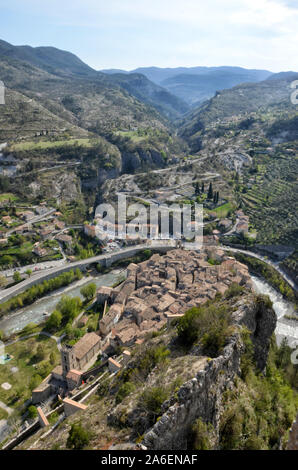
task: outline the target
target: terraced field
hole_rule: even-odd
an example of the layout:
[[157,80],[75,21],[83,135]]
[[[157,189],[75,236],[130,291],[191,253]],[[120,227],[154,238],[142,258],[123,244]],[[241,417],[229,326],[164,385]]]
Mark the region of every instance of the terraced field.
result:
[[258,232],[257,242],[266,243],[282,243],[297,246],[297,224],[298,220],[297,213],[298,193],[297,176],[298,164],[296,155],[291,154],[289,155],[266,159],[265,164],[258,165],[258,172],[255,178],[255,182],[249,190],[241,194],[241,200],[246,213],[250,216],[251,221],[256,228]]

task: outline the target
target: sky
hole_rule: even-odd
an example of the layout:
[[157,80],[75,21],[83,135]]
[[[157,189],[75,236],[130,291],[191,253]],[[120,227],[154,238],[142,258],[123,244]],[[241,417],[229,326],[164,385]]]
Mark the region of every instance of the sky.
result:
[[298,0],[52,0],[46,3],[39,0],[0,0],[0,38],[15,45],[52,46],[72,52],[93,68],[97,69],[118,68],[128,70],[143,66],[173,67],[184,66],[218,66],[225,65],[264,69],[274,72],[291,70],[298,71]]

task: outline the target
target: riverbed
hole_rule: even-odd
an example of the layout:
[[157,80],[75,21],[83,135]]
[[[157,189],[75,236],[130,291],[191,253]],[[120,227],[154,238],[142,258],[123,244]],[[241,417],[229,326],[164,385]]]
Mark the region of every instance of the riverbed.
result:
[[115,283],[125,274],[125,270],[115,269],[106,274],[101,274],[103,275],[85,277],[71,285],[62,288],[49,295],[38,300],[31,305],[2,317],[0,321],[0,330],[2,330],[6,336],[19,332],[29,323],[39,324],[45,321],[47,317],[53,312],[57,304],[64,294],[65,295],[72,297],[78,296],[83,298],[80,292],[82,286],[93,281],[97,287],[102,286],[111,286]]
[[298,345],[298,321],[285,319],[284,316],[287,315],[294,315],[295,311],[295,307],[291,303],[284,299],[282,295],[265,281],[260,278],[255,276],[251,276],[253,282],[253,286],[254,290],[258,293],[265,294],[269,296],[273,304],[273,308],[277,316],[277,326],[275,332],[278,345],[280,345],[282,339],[286,337],[288,340],[289,345],[295,346],[296,341]]

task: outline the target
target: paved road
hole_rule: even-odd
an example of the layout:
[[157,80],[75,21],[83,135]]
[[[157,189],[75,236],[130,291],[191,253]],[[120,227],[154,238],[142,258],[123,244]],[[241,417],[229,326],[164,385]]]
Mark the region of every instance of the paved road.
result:
[[32,173],[40,173],[45,172],[50,170],[54,170],[59,168],[73,166],[77,166],[82,164],[82,162],[70,162],[68,163],[62,163],[58,165],[50,167],[44,168],[38,170],[34,170],[27,172],[15,175],[14,178],[21,178],[25,176],[29,175]]
[[[35,333],[33,333],[29,335],[23,336],[15,340],[9,341],[5,343],[5,346],[11,345],[16,343],[30,338],[33,337],[41,335],[46,336],[52,339],[57,343],[57,347],[60,352],[61,348],[61,343],[63,339],[66,335],[65,333],[63,334],[59,337],[54,336],[47,332],[43,331]],[[0,403],[0,408],[1,406],[1,401]]]
[[[56,210],[54,207],[53,209],[51,209],[47,212],[43,214],[35,216],[27,222],[24,223],[23,226],[27,227],[27,226],[35,223],[46,219],[52,214],[57,211]],[[17,227],[15,227],[7,232],[6,235],[7,237],[13,233],[17,230],[18,230],[19,226]]]
[[0,296],[0,301],[4,301],[16,292],[23,292],[24,290],[37,282],[41,282],[50,275],[57,275],[57,276],[66,270],[74,269],[86,266],[90,264],[99,262],[107,259],[115,254],[121,253],[123,254],[127,254],[127,258],[128,257],[134,254],[135,250],[140,251],[145,249],[156,248],[156,249],[163,248],[167,246],[175,246],[164,243],[163,244],[145,245],[147,244],[139,245],[135,245],[130,247],[124,248],[120,250],[109,253],[98,255],[87,259],[69,263],[63,266],[44,270],[44,271],[32,274],[31,277],[21,282],[16,285],[1,291]]
[[[1,271],[1,274],[6,276],[7,277],[12,277],[14,272],[17,271],[23,274],[29,269],[32,269],[31,280],[35,274],[40,271],[57,267],[60,267],[67,264],[66,260],[64,255],[64,258],[59,260],[54,261],[50,261],[39,263],[37,263],[33,264],[6,270],[5,271]],[[62,256],[64,253],[62,251]]]

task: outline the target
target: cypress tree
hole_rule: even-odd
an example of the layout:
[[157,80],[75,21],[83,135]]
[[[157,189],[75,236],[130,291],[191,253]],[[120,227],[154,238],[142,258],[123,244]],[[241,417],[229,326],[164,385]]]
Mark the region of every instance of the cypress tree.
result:
[[210,200],[213,198],[213,191],[212,184],[210,181],[208,192],[207,198]]

